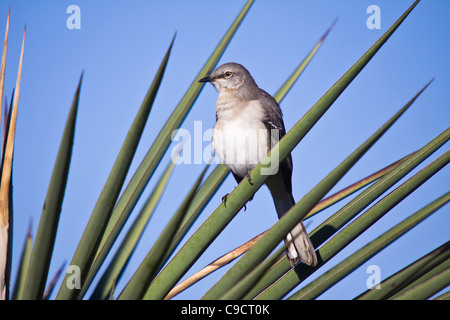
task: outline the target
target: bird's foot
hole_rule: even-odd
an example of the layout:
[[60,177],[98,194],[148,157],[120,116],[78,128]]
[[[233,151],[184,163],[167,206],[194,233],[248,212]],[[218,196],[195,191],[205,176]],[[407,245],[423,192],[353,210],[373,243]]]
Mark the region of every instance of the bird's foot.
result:
[[[225,194],[222,198],[222,203],[223,201],[225,208],[226,206],[226,201],[229,195],[229,193]],[[244,204],[244,213],[246,210],[246,204]]]
[[226,206],[226,202],[227,198],[229,195],[229,193],[225,194],[222,198],[222,203],[223,201],[225,208]]
[[254,184],[251,180],[250,174],[249,172],[246,176],[246,178],[250,185],[254,185]]

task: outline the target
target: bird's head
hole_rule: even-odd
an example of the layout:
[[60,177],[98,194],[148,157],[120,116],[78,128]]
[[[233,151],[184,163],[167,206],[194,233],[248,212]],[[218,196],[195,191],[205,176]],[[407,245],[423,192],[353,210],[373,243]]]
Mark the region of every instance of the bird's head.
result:
[[220,66],[213,71],[210,75],[199,80],[199,82],[209,82],[214,85],[218,92],[226,91],[237,90],[244,86],[249,87],[256,86],[256,85],[252,77],[246,68],[241,65],[237,63],[227,63]]

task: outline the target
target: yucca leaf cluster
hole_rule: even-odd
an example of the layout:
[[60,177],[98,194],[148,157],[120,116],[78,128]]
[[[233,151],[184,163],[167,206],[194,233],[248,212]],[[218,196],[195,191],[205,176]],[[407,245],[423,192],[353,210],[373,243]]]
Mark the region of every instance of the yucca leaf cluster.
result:
[[[54,295],[55,299],[170,299],[216,270],[235,262],[212,287],[204,289],[203,299],[315,299],[350,273],[436,211],[442,209],[450,199],[450,193],[437,194],[406,219],[382,233],[331,267],[329,262],[397,205],[448,164],[450,157],[449,150],[432,159],[434,153],[446,144],[450,137],[450,129],[446,129],[425,144],[419,144],[401,159],[391,159],[388,154],[384,163],[345,188],[335,191],[335,187],[354,166],[370,149],[423,94],[427,94],[434,79],[424,79],[423,88],[411,88],[411,95],[391,114],[386,114],[386,121],[344,158],[310,190],[298,199],[297,204],[269,229],[258,235],[248,234],[249,241],[227,253],[219,253],[215,261],[186,279],[187,274],[202,255],[263,185],[267,177],[262,172],[264,160],[250,174],[252,185],[245,178],[227,197],[226,205],[220,202],[212,212],[205,212],[206,207],[230,173],[224,164],[207,163],[194,181],[183,181],[190,188],[186,194],[165,194],[174,170],[189,170],[186,165],[175,165],[176,157],[182,156],[183,149],[170,149],[175,131],[180,128],[205,86],[197,81],[213,70],[242,23],[250,13],[254,0],[249,0],[236,17],[198,73],[192,76],[192,82],[167,120],[152,119],[152,109],[160,87],[172,85],[165,82],[164,75],[170,63],[177,37],[173,37],[136,114],[104,184],[74,253],[57,275],[48,274],[53,252],[71,165],[76,161],[73,152],[78,113],[87,75],[81,74],[68,114],[48,186],[36,235],[27,234],[17,270],[11,270],[11,259],[12,235],[14,216],[14,201],[27,201],[13,197],[12,188],[14,141],[19,102],[23,55],[27,54],[24,34],[16,87],[4,120],[1,179],[0,184],[0,286],[2,299],[48,299]],[[449,263],[450,245],[448,241],[423,257],[383,278],[376,288],[360,293],[355,299],[428,299],[450,285]],[[299,118],[275,148],[281,161],[294,150],[376,55],[401,26],[420,1],[415,1],[367,51]],[[332,205],[334,209],[310,234],[319,259],[318,265],[313,268],[300,263],[293,269],[286,260],[281,245],[286,235],[299,220],[307,221]],[[171,217],[161,230],[150,229],[158,235],[131,278],[125,280],[122,276],[145,231],[152,225],[151,219],[162,197],[168,197],[179,205],[177,211],[164,213]],[[274,97],[281,104],[332,31],[335,21],[275,92]],[[162,122],[161,128],[146,154],[135,169],[132,165],[145,127]],[[0,80],[0,99],[3,95],[9,24],[8,16]],[[201,213],[208,216],[200,226],[194,225]],[[172,161],[166,162],[165,154],[173,153]],[[161,176],[155,175],[158,167],[165,168]],[[437,298],[448,299],[448,290]],[[149,181],[153,181],[152,190],[148,193]],[[426,159],[433,160],[419,168]],[[139,200],[144,201],[143,206],[136,206]],[[58,276],[62,281],[58,288]]]

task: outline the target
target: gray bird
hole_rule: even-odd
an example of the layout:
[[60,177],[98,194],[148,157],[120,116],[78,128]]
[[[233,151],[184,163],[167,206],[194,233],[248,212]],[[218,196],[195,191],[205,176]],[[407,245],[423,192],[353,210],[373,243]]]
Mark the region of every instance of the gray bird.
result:
[[[236,63],[227,63],[217,68],[208,76],[199,80],[199,82],[211,82],[219,93],[216,105],[216,122],[213,130],[212,147],[223,163],[229,167],[236,181],[240,183],[244,177],[249,178],[249,172],[264,158],[270,150],[286,133],[282,116],[282,112],[279,105],[271,95],[259,88],[246,68]],[[277,172],[267,178],[266,183],[271,193],[279,219],[295,204],[292,192],[292,158],[290,154],[287,158],[280,163]],[[317,259],[313,245],[301,220],[287,236],[285,240],[288,245],[286,253],[292,267],[300,261],[314,267],[317,263]]]

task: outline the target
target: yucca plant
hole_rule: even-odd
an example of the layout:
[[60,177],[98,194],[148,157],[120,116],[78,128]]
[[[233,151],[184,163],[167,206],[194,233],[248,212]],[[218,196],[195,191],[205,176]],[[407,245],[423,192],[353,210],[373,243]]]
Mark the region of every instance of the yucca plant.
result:
[[[178,104],[158,131],[156,124],[162,120],[151,115],[157,94],[168,84],[164,81],[176,40],[174,36],[158,67],[101,190],[73,255],[67,250],[67,268],[59,266],[56,275],[51,272],[52,257],[57,241],[58,226],[64,214],[63,201],[71,168],[78,159],[73,152],[77,120],[88,75],[81,74],[63,131],[34,241],[30,227],[20,258],[16,258],[16,278],[11,282],[12,248],[18,244],[12,242],[13,208],[18,199],[12,192],[13,155],[25,41],[24,34],[15,91],[5,119],[0,192],[0,286],[2,299],[169,299],[200,286],[204,299],[313,299],[320,296],[402,235],[441,208],[450,200],[450,193],[437,194],[423,202],[423,209],[410,211],[405,220],[383,230],[369,241],[359,240],[373,225],[433,176],[440,175],[450,159],[448,150],[436,157],[436,151],[448,142],[450,135],[448,127],[430,141],[419,143],[400,159],[394,159],[387,153],[378,167],[367,169],[361,178],[345,187],[344,177],[370,149],[422,95],[427,94],[433,80],[425,79],[421,88],[409,88],[410,96],[401,98],[404,104],[395,106],[396,111],[385,116],[385,123],[358,143],[351,143],[353,149],[328,172],[313,168],[321,178],[316,183],[308,182],[311,187],[285,216],[261,234],[245,234],[247,242],[223,252],[214,252],[217,259],[203,268],[197,268],[205,252],[239,213],[245,215],[243,207],[250,211],[257,198],[248,204],[248,200],[255,196],[267,177],[261,172],[265,162],[261,162],[250,174],[252,185],[245,179],[228,195],[226,205],[220,201],[219,188],[229,175],[229,169],[213,159],[207,161],[192,181],[185,179],[169,193],[173,171],[191,170],[183,162],[190,154],[191,142],[185,136],[182,143],[174,142],[187,115],[195,105],[203,87],[198,81],[213,70],[249,12],[254,0],[248,0],[193,80]],[[444,290],[437,298],[448,298],[450,247],[447,240],[431,252],[393,271],[358,293],[356,299],[427,299]],[[281,161],[293,151],[358,76],[413,11],[420,1],[415,1],[369,49],[361,55],[303,116],[299,116],[284,138],[275,147]],[[300,263],[293,269],[283,254],[284,246],[280,245],[288,232],[303,218],[308,226],[313,219],[318,224],[310,233],[319,261],[315,268]],[[332,31],[336,20],[282,84],[273,97],[281,104]],[[148,121],[150,131],[159,132],[140,163],[133,162]],[[130,263],[147,229],[153,236],[153,241],[145,254],[139,256],[139,263],[133,270]],[[0,96],[2,101],[10,16],[8,12],[0,78]],[[201,280],[220,268],[225,270],[212,286],[205,287]],[[150,221],[157,212],[164,212],[167,218],[160,229]],[[177,208],[172,211],[157,205],[168,198]],[[275,209],[268,208],[257,214],[268,215]],[[356,249],[342,257],[354,243],[358,244]],[[197,221],[201,213],[204,217],[201,226]],[[370,123],[371,119],[360,119],[364,123]],[[342,255],[338,263],[333,257]]]

